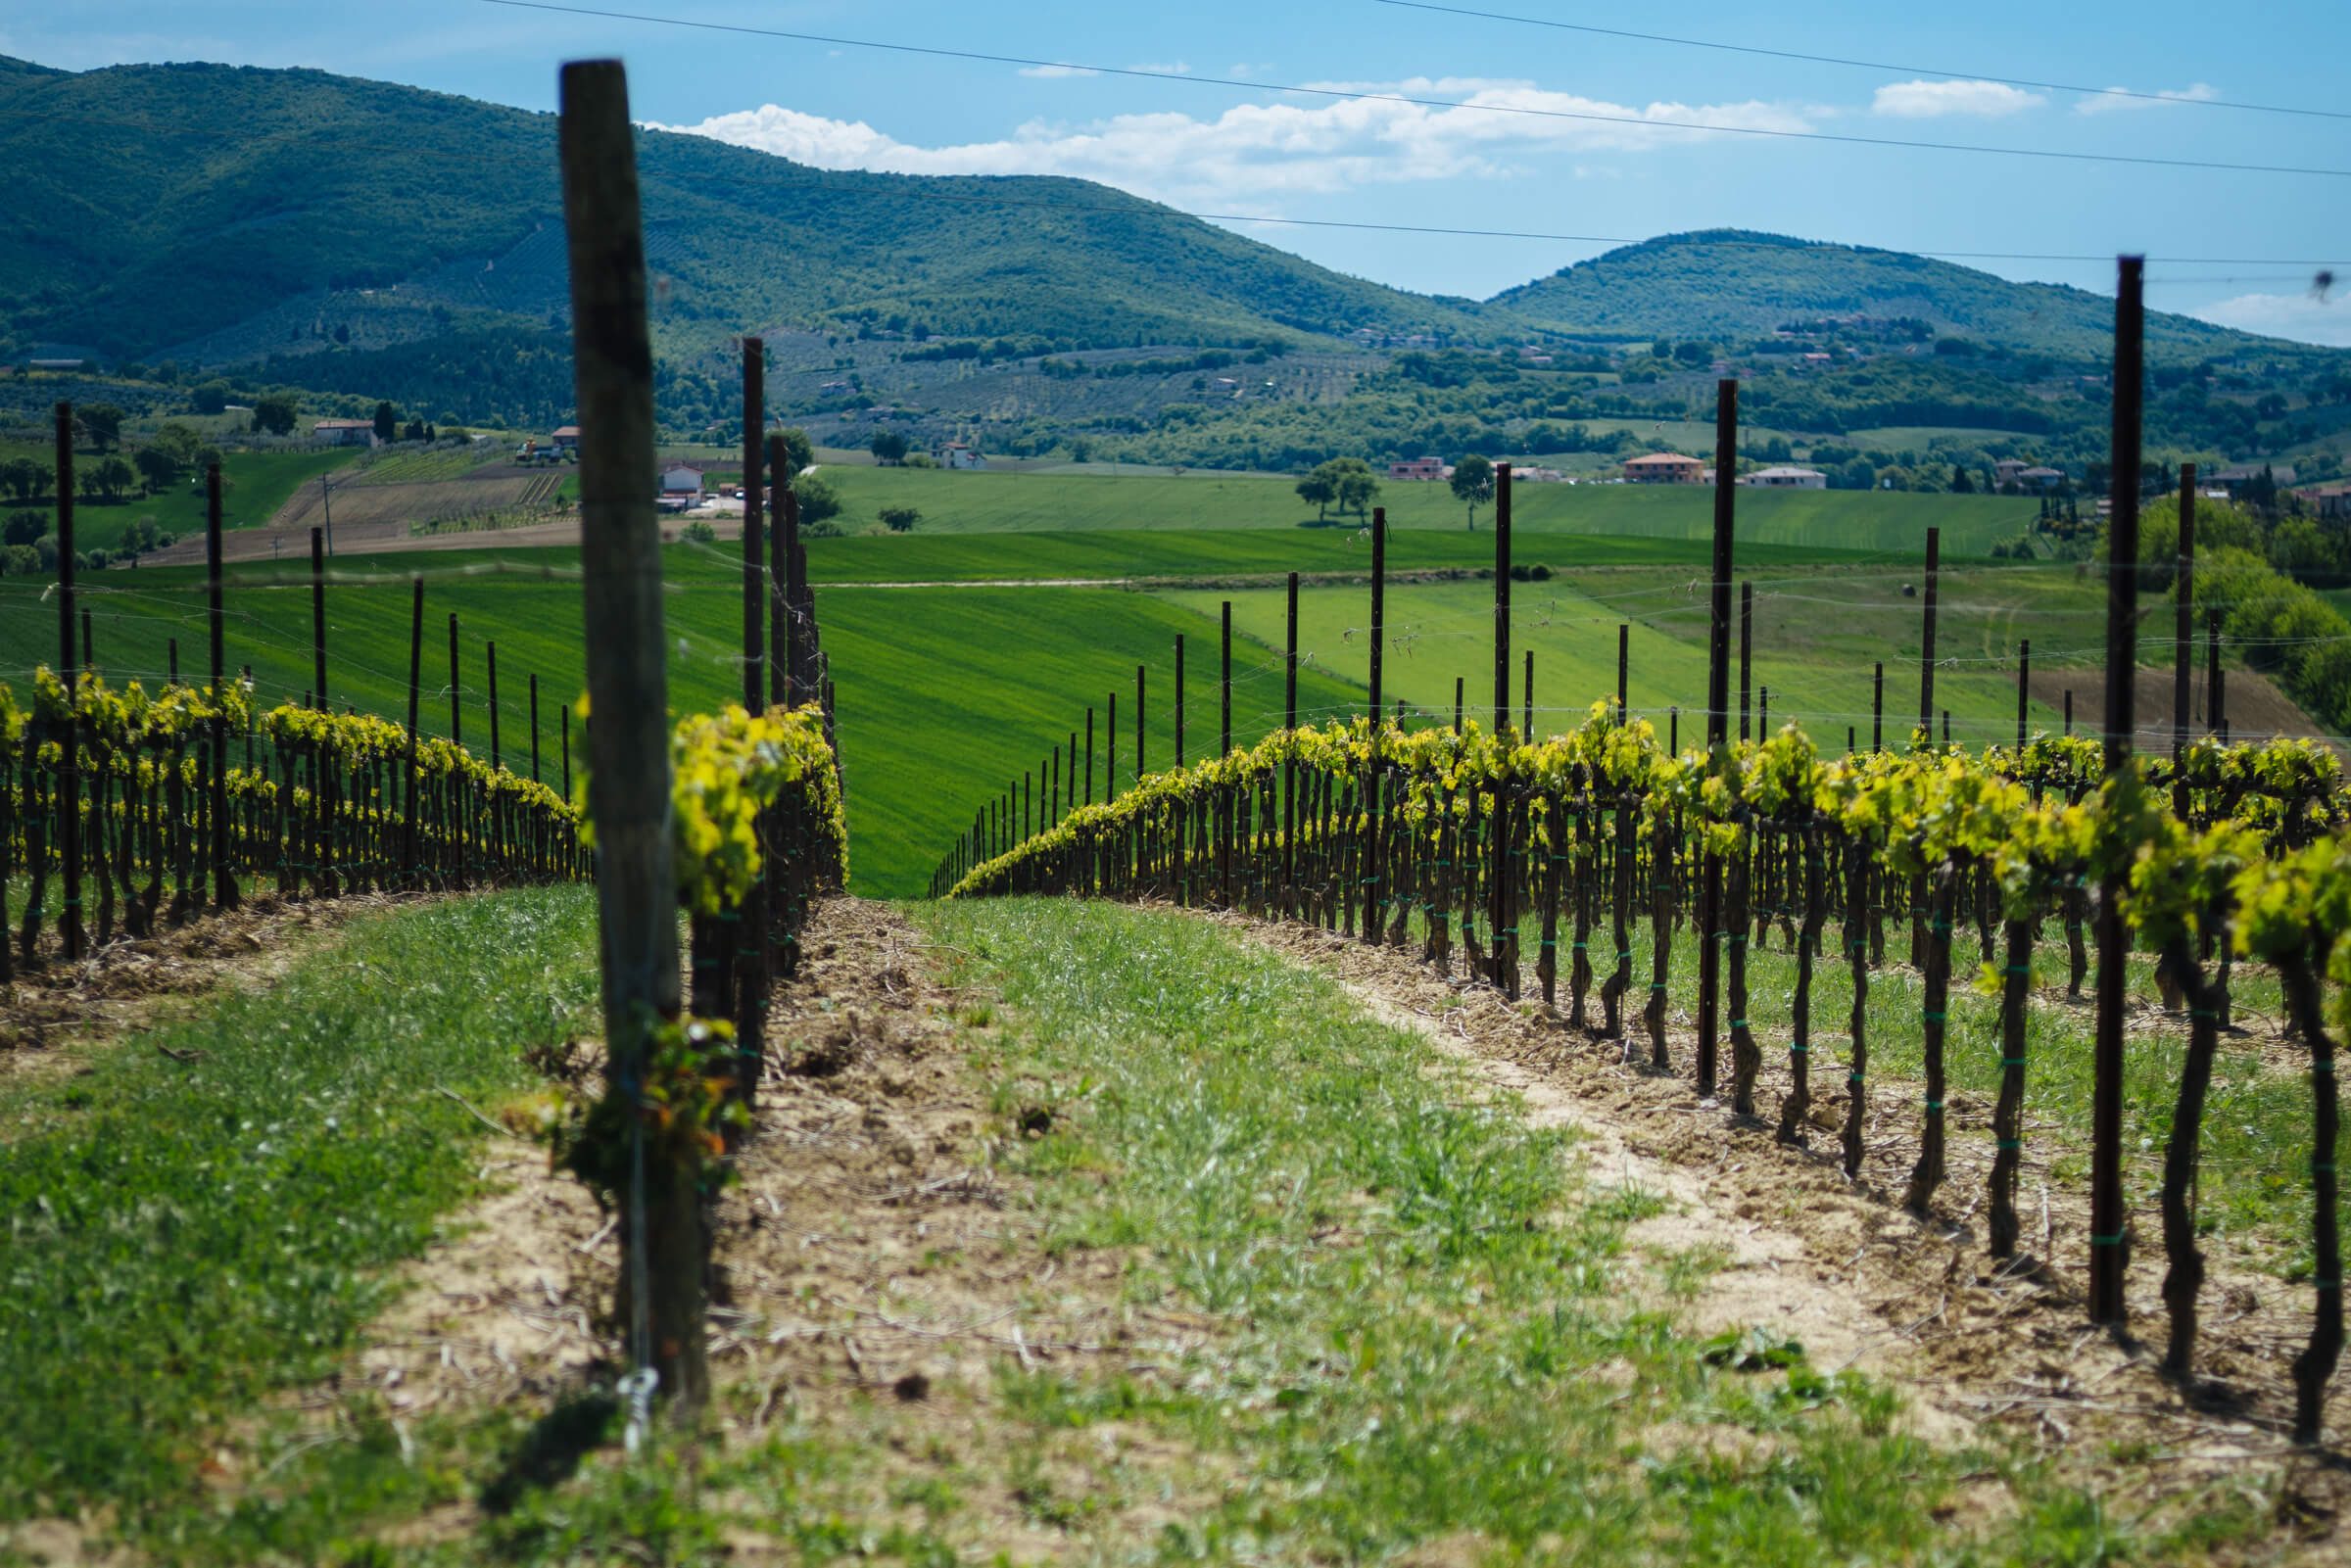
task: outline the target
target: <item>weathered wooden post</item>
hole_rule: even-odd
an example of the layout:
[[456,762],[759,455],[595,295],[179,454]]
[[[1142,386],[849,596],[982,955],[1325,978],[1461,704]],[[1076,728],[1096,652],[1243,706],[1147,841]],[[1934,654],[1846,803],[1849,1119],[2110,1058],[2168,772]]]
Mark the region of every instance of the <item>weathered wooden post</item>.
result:
[[1221,700],[1220,756],[1228,756],[1232,749],[1231,713],[1231,601],[1225,600],[1222,602],[1221,646]]
[[2180,464],[2179,518],[2175,587],[2176,603],[2175,630],[2173,756],[2175,816],[2185,824],[2189,808],[2189,789],[2181,766],[2189,733],[2193,648],[2193,620],[2194,538],[2197,465],[2192,461]]
[[58,796],[60,817],[58,829],[63,881],[60,928],[63,956],[69,964],[79,961],[83,945],[81,915],[82,870],[77,699],[78,668],[75,655],[73,459],[72,404],[60,401],[55,406],[54,453],[58,543],[57,570],[60,622],[60,674],[69,706],[62,733]]
[[[2123,257],[2119,266],[2113,387],[2104,742],[2106,776],[2112,782],[2131,769],[2135,726],[2141,409],[2143,370],[2143,258]],[[2131,937],[2120,909],[2125,878],[2118,868],[2107,872],[2098,889],[2096,1006],[2093,1075],[2089,1312],[2093,1322],[2120,1328],[2128,1318],[2124,1290],[2128,1224],[2123,1185],[2124,1034]]]
[[2017,687],[2016,743],[2020,753],[2027,741],[2030,661],[2030,640],[2020,641]]
[[419,845],[420,818],[418,749],[422,643],[425,586],[420,574],[412,579],[411,645],[407,711],[407,731],[404,769],[403,882],[411,888],[420,885]]
[[1940,546],[1940,528],[1931,526],[1927,531],[1922,630],[1921,689],[1918,727],[1932,742],[1935,717],[1934,694]]
[[1872,752],[1883,752],[1884,672],[1884,662],[1878,660],[1873,667]]
[[[1714,486],[1710,603],[1707,737],[1710,768],[1723,768],[1728,737],[1729,669],[1735,491],[1738,381],[1726,377],[1718,382],[1716,420],[1716,482]],[[1708,850],[1702,856],[1699,926],[1701,973],[1696,1050],[1698,1090],[1703,1100],[1714,1096],[1717,1085],[1723,870],[1720,856]]]
[[[655,1027],[677,1021],[681,1008],[658,523],[655,516],[653,395],[639,195],[624,69],[617,60],[568,63],[562,70],[559,140],[575,340],[587,667],[594,722],[589,731],[591,806],[596,823],[604,1022],[611,1091],[633,1101],[641,1094]],[[632,1362],[654,1373],[682,1415],[692,1416],[707,1399],[702,1199],[692,1170],[647,1168],[641,1141],[631,1155],[646,1186],[627,1198],[622,1277]]]
[[[216,710],[223,701],[225,661],[222,564],[222,489],[218,463],[207,466],[207,538],[206,543],[210,696]],[[226,716],[219,716],[212,723],[213,750],[210,784],[211,839],[215,905],[220,909],[235,908],[242,902],[230,860],[230,820],[226,784],[228,733]]]
[[1752,671],[1752,585],[1749,580],[1740,584],[1738,680],[1739,701],[1739,738],[1743,743],[1751,738],[1751,702]]
[[312,557],[312,581],[313,691],[317,712],[331,712],[327,684],[326,625],[324,599],[324,554],[322,530],[315,528],[311,530]]

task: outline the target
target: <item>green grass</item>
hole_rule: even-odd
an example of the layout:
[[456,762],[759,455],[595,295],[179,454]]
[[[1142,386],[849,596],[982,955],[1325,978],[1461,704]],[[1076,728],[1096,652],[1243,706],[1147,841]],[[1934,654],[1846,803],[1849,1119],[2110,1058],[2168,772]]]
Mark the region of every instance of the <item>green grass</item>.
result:
[[[843,528],[862,529],[887,505],[912,505],[922,512],[925,532],[1021,532],[1150,529],[1184,531],[1300,527],[1318,520],[1287,479],[1069,475],[830,467],[823,473],[841,495]],[[1746,543],[1878,552],[1923,552],[1925,528],[1940,525],[1946,555],[1978,555],[2023,531],[2037,507],[2013,499],[1862,492],[1741,492],[1738,497],[1739,539]],[[1513,529],[1529,533],[1576,533],[1677,540],[1710,539],[1712,491],[1704,487],[1528,484],[1514,490]],[[1379,499],[1396,530],[1465,531],[1465,510],[1441,483],[1384,483]],[[1491,508],[1480,508],[1479,530],[1489,526]]]
[[[351,463],[354,453],[345,448],[313,451],[226,451],[222,460],[224,528],[246,528],[264,525],[298,486]],[[156,495],[110,504],[75,498],[75,541],[77,549],[112,548],[133,523],[152,516],[161,531],[177,536],[202,535],[206,520],[206,500],[202,475],[184,476]],[[53,452],[20,445],[0,444],[0,462],[14,455],[29,455],[47,463]],[[54,514],[54,496],[33,502],[0,501],[0,514],[24,506]],[[87,452],[76,454],[76,472],[100,459]]]
[[382,1298],[375,1269],[423,1249],[433,1218],[473,1187],[465,1148],[479,1127],[436,1088],[484,1097],[522,1080],[518,1051],[591,1024],[596,989],[593,894],[577,887],[484,895],[358,920],[334,944],[302,957],[274,990],[239,988],[192,1017],[98,1052],[87,1074],[7,1091],[1,1122],[0,1204],[13,1222],[0,1288],[0,1400],[14,1430],[0,1452],[0,1520],[73,1513],[79,1505],[112,1504],[123,1524],[147,1531],[178,1512],[207,1513],[198,1473],[214,1429],[278,1388],[326,1376]]
[[[1084,727],[1086,704],[1097,707],[1099,768],[1108,770],[1107,696],[1119,692],[1122,770],[1131,777],[1134,667],[1150,666],[1147,760],[1159,767],[1173,759],[1172,665],[1175,637],[1188,633],[1188,748],[1195,759],[1216,741],[1215,636],[1184,608],[1115,589],[825,590],[817,607],[838,685],[855,887],[883,896],[920,893],[934,865],[987,799]],[[542,777],[557,783],[561,708],[582,690],[581,593],[573,551],[515,551],[506,556],[439,553],[360,558],[328,589],[329,688],[334,699],[398,718],[406,714],[411,568],[427,574],[423,722],[433,734],[449,733],[446,616],[461,618],[464,739],[488,752],[485,637],[498,641],[502,755],[519,773],[530,769],[528,677],[540,678]],[[726,701],[740,693],[741,572],[721,550],[680,545],[667,551],[670,701],[681,714]],[[169,639],[179,640],[183,671],[201,673],[205,633],[200,573],[176,570],[108,575],[88,597],[98,665],[114,679],[161,679]],[[298,697],[311,687],[309,576],[261,563],[231,571],[226,653],[231,668],[251,664],[265,703]],[[0,673],[22,691],[35,663],[56,661],[56,617],[40,583],[0,580]],[[1235,741],[1251,740],[1281,720],[1281,675],[1263,648],[1236,648]],[[1345,688],[1312,671],[1301,680],[1301,708],[1319,712],[1344,703]]]
[[[1349,526],[1296,531],[1089,531],[889,536],[815,540],[808,548],[811,579],[821,583],[1065,579],[1276,577],[1287,572],[1368,574],[1369,540],[1350,519]],[[1530,541],[1518,554],[1560,568],[1646,563],[1703,565],[1710,557],[1705,540],[1547,534]],[[1388,567],[1393,572],[1492,569],[1495,537],[1483,527],[1478,531],[1397,530],[1389,541]],[[1860,553],[1764,546],[1746,551],[1752,561],[1793,565],[1802,561],[1857,561],[1871,558]]]
[[[1217,1497],[1179,1506],[1154,1550],[1161,1560],[1374,1560],[1420,1545],[1459,1561],[1482,1556],[1655,1562],[2099,1561],[2132,1545],[2092,1500],[2062,1491],[1997,1454],[1943,1453],[1900,1432],[1888,1392],[1791,1355],[1788,1370],[1719,1370],[1679,1323],[1674,1290],[1704,1267],[1628,1255],[1624,1227],[1654,1205],[1570,1175],[1559,1133],[1530,1131],[1508,1103],[1474,1093],[1417,1038],[1372,1022],[1329,981],[1208,927],[1158,913],[1043,902],[937,907],[931,925],[1014,1010],[999,1104],[1051,1108],[1054,1130],[1025,1157],[1064,1250],[1125,1249],[1130,1301],[1206,1311],[1221,1327],[1216,1341],[1141,1386],[1115,1371],[1057,1366],[1001,1374],[1036,1429],[1143,1423],[1177,1444],[1231,1456]],[[1964,1524],[1935,1518],[1966,1473],[1991,1481],[1998,1498]],[[1065,1525],[1086,1552],[1082,1510]]]
[[460,478],[487,463],[504,459],[512,449],[496,441],[474,441],[460,447],[440,445],[419,449],[393,449],[365,462],[355,479],[366,483],[409,483],[432,482]]
[[[1681,707],[1685,743],[1703,736],[1708,605],[1703,567],[1588,569],[1512,585],[1512,704],[1522,705],[1523,655],[1533,651],[1538,729],[1548,732],[1579,723],[1593,700],[1615,692],[1617,626],[1630,624],[1629,701],[1665,731],[1669,704]],[[1755,588],[1754,681],[1770,691],[1772,725],[1798,719],[1823,746],[1842,748],[1848,725],[1870,736],[1873,663],[1886,662],[1887,736],[1904,737],[1918,711],[1922,603],[1900,590],[1920,580],[1916,570],[1752,562]],[[2099,656],[2104,607],[2100,590],[2063,566],[1946,569],[1941,583],[1935,707],[1952,712],[1955,736],[1974,742],[2014,738],[2016,641],[2032,640],[2038,668],[2088,663]],[[1489,581],[1396,586],[1386,595],[1385,692],[1427,710],[1450,712],[1457,677],[1463,681],[1469,712],[1491,718],[1493,586]],[[1300,645],[1316,666],[1353,684],[1368,680],[1367,590],[1336,587],[1302,595]],[[1286,598],[1279,589],[1183,590],[1163,595],[1206,617],[1231,598],[1236,629],[1277,647],[1285,636]],[[2035,703],[2029,722],[2056,730],[2063,713]],[[1520,557],[1540,559],[1549,539],[1529,540]]]

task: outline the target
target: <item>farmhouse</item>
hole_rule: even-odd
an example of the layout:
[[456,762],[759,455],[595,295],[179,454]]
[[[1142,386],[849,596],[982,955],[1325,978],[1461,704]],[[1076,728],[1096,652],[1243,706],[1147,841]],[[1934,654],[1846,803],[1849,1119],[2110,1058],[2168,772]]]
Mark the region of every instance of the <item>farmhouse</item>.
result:
[[2291,493],[2306,503],[2317,518],[2331,521],[2351,521],[2351,479],[2300,488]]
[[2276,487],[2291,487],[2297,478],[2297,471],[2292,464],[2258,464],[2248,463],[2230,467],[2210,476],[2210,482],[2225,491],[2232,499],[2241,499],[2246,492],[2259,487],[2265,478]]
[[335,418],[317,420],[313,426],[313,438],[330,445],[374,447],[378,443],[371,420]]
[[1392,481],[1415,482],[1443,480],[1446,476],[1446,465],[1437,456],[1422,456],[1417,458],[1390,463],[1386,476]]
[[1738,484],[1757,488],[1826,490],[1826,476],[1820,471],[1795,466],[1775,466],[1758,470],[1738,480]]
[[1631,459],[1624,464],[1623,478],[1627,483],[1648,484],[1697,484],[1704,482],[1705,466],[1699,458],[1663,451]]
[[661,493],[664,498],[684,497],[698,498],[703,494],[704,469],[692,464],[674,463],[663,467],[661,479]]
[[556,451],[576,451],[580,439],[580,428],[576,425],[567,425],[556,428],[551,435],[551,444]]
[[937,460],[942,467],[955,470],[984,470],[987,465],[987,458],[974,444],[951,442],[942,447],[937,453]]

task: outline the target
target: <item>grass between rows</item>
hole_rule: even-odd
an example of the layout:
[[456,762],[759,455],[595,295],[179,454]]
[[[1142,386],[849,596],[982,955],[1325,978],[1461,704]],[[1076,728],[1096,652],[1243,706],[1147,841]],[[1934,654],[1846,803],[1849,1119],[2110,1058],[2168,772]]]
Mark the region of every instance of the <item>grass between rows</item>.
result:
[[1003,1125],[1050,1123],[1043,1137],[999,1144],[1030,1184],[1031,1224],[1056,1259],[1118,1258],[1128,1307],[1201,1316],[1211,1329],[1192,1349],[1036,1364],[998,1359],[986,1428],[940,1427],[927,1409],[877,1398],[846,1413],[813,1416],[789,1401],[773,1436],[727,1454],[593,1464],[566,1487],[538,1492],[435,1561],[717,1563],[758,1546],[800,1560],[1000,1561],[1006,1499],[1028,1539],[1055,1542],[1050,1557],[1110,1562],[1478,1561],[2087,1563],[2191,1550],[2250,1526],[2249,1505],[2216,1505],[2175,1534],[2118,1524],[2102,1504],[2001,1451],[1943,1451],[1906,1432],[1892,1392],[1774,1343],[1745,1371],[1679,1324],[1709,1259],[1640,1252],[1626,1230],[1660,1205],[1638,1190],[1590,1186],[1574,1169],[1563,1133],[1530,1129],[1510,1098],[1481,1092],[1419,1037],[1373,1022],[1329,981],[1201,922],[1112,906],[1040,901],[936,906],[920,917],[957,952],[969,1024]]
[[559,1039],[590,1022],[596,993],[593,894],[578,887],[514,891],[448,901],[355,921],[335,943],[301,958],[273,990],[238,989],[188,1019],[121,1041],[72,1079],[12,1089],[0,1105],[0,1209],[10,1226],[0,1270],[0,1402],[12,1429],[0,1451],[0,1522],[112,1504],[135,1534],[179,1537],[166,1556],[213,1533],[200,1473],[218,1427],[278,1388],[323,1377],[381,1301],[379,1266],[423,1250],[435,1216],[470,1192],[476,1124],[440,1087],[474,1099],[522,1080],[521,1048]]
[[[1591,1187],[1570,1171],[1559,1133],[1530,1130],[1507,1099],[1476,1092],[1421,1039],[1369,1021],[1332,982],[1195,921],[1109,907],[1027,902],[936,908],[930,923],[1015,1010],[1003,1102],[1058,1104],[1068,1123],[1030,1155],[1060,1246],[1130,1248],[1129,1297],[1189,1303],[1218,1315],[1227,1337],[1174,1383],[1144,1389],[1120,1376],[1036,1375],[1038,1416],[1080,1424],[1129,1411],[1203,1449],[1229,1451],[1239,1472],[1221,1496],[1155,1543],[1160,1558],[1365,1558],[1442,1540],[1503,1556],[1799,1563],[1939,1556],[1956,1561],[2091,1561],[2117,1544],[2101,1507],[1993,1454],[1941,1454],[1901,1431],[1888,1391],[1789,1358],[1785,1370],[1729,1372],[1678,1327],[1674,1294],[1703,1272],[1703,1260],[1628,1253],[1625,1227],[1656,1206],[1636,1192]],[[2004,1497],[1974,1531],[1937,1518],[1968,1474],[1996,1474]],[[1355,1245],[1318,1245],[1334,1224],[1361,1236]]]

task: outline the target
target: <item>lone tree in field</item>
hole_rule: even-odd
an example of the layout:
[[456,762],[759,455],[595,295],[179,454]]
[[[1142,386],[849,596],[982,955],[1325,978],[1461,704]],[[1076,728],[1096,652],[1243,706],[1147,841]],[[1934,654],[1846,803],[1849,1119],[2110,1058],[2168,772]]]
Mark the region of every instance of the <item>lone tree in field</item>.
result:
[[1318,522],[1326,520],[1327,508],[1335,504],[1342,513],[1352,510],[1367,516],[1369,502],[1378,493],[1378,484],[1367,462],[1360,457],[1332,458],[1317,466],[1295,489],[1301,498],[1318,505]]
[[841,502],[838,493],[819,476],[803,474],[794,479],[791,488],[798,502],[800,520],[803,526],[811,526],[829,521],[840,512]]
[[1459,460],[1449,481],[1452,495],[1466,504],[1468,529],[1473,532],[1476,507],[1492,499],[1495,490],[1495,470],[1490,460],[1482,455],[1471,453]]
[[894,533],[905,533],[913,530],[921,517],[919,510],[911,506],[898,505],[882,507],[879,512],[879,518],[888,530]]
[[372,420],[373,434],[378,442],[389,444],[397,439],[399,431],[398,412],[388,401],[382,401],[376,405]]
[[1295,490],[1301,499],[1318,506],[1318,523],[1326,520],[1328,506],[1337,497],[1336,481],[1327,473],[1328,464],[1318,467],[1297,483]]
[[869,444],[869,449],[878,461],[885,465],[896,465],[903,461],[909,449],[909,442],[903,433],[877,429]]

